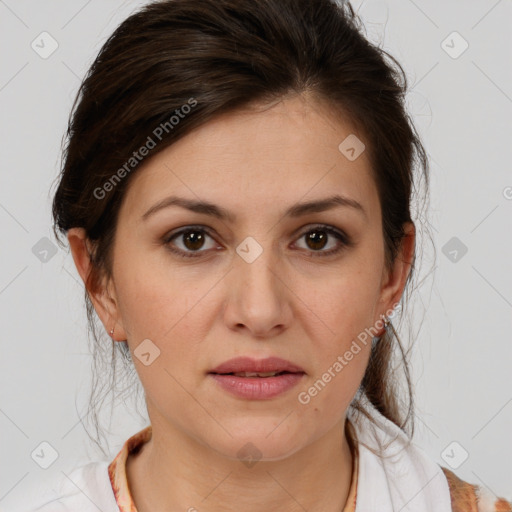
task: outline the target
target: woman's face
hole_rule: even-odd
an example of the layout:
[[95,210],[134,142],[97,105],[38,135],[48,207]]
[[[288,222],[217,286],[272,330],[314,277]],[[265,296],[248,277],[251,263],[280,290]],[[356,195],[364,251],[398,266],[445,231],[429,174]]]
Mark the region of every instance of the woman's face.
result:
[[[264,459],[278,459],[291,455],[340,425],[363,377],[371,348],[371,338],[364,330],[382,331],[379,319],[399,301],[409,266],[398,261],[393,273],[385,271],[380,204],[366,152],[353,145],[355,152],[339,144],[356,132],[344,119],[334,119],[325,107],[296,95],[264,110],[239,111],[214,119],[148,160],[133,179],[120,210],[113,256],[113,280],[109,289],[115,305],[106,305],[111,317],[96,307],[107,330],[116,324],[115,339],[127,339],[137,372],[144,387],[151,423],[187,436],[230,458],[240,457],[240,450],[250,441]],[[289,389],[269,395],[239,396],[226,389],[209,373],[219,365],[240,355],[257,360],[279,356],[304,370]],[[146,213],[171,196],[192,203],[206,202],[216,206],[192,210],[176,204]],[[299,205],[326,201],[336,195],[348,199],[302,210]],[[260,382],[269,377],[252,377]],[[216,212],[227,213],[220,219]]]

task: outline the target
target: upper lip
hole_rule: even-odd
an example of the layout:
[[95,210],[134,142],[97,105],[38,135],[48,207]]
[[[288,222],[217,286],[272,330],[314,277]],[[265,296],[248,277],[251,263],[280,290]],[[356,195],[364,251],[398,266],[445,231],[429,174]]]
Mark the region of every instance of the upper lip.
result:
[[213,369],[208,373],[215,373],[222,374],[244,372],[255,372],[259,373],[274,372],[282,372],[305,373],[301,367],[288,361],[278,357],[271,357],[257,360],[249,357],[238,357],[226,361]]

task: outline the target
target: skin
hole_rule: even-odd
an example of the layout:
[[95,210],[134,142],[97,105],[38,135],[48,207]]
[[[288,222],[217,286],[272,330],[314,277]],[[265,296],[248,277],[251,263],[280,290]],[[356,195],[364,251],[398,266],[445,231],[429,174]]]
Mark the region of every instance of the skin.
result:
[[[344,431],[347,409],[363,378],[370,351],[370,342],[305,406],[298,401],[298,393],[311,387],[365,329],[377,325],[381,314],[389,314],[402,295],[414,250],[414,224],[408,224],[402,250],[392,269],[385,268],[380,204],[366,151],[350,162],[337,148],[350,133],[365,141],[346,119],[334,116],[328,106],[304,95],[295,95],[258,109],[245,109],[219,116],[146,161],[131,183],[121,207],[114,246],[113,277],[98,290],[90,291],[94,306],[107,332],[115,325],[115,340],[127,340],[143,388],[154,436],[137,455],[127,458],[128,481],[138,512],[156,510],[243,511],[279,510],[320,512],[342,510],[349,490],[353,461]],[[302,367],[306,373],[300,385],[271,400],[246,400],[229,395],[206,374],[217,365],[240,354],[259,359],[275,354]],[[225,220],[173,206],[140,220],[145,211],[168,195],[211,201],[236,215],[236,221]],[[340,193],[360,202],[366,214],[345,206],[294,218],[284,216],[284,210],[297,203],[325,198]],[[91,268],[83,228],[74,228],[67,233],[73,257],[84,283]],[[346,248],[331,234],[324,246],[307,242],[306,234],[319,222],[344,231],[355,244]],[[165,245],[164,236],[181,228],[199,224],[210,229],[202,245],[191,243],[182,235]],[[238,245],[250,235],[264,250],[256,260],[249,264],[235,252]],[[160,355],[147,367],[132,353],[145,338],[160,348]],[[262,453],[260,461],[248,468],[236,454],[249,441]],[[181,257],[167,249],[172,244],[183,251],[204,251],[198,258]],[[339,253],[324,257],[320,253],[341,246]]]

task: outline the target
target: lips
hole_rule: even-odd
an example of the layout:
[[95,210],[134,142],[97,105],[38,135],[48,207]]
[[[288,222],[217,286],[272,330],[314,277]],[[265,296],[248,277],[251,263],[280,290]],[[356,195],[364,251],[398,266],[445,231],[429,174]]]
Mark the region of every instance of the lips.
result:
[[304,379],[306,374],[300,366],[283,359],[274,357],[258,360],[247,357],[239,357],[225,362],[218,366],[208,373],[209,377],[222,389],[238,399],[249,400],[264,400],[275,399],[287,393]]
[[278,357],[271,357],[258,360],[247,357],[237,357],[221,364],[213,369],[209,373],[213,374],[226,375],[230,374],[241,377],[254,377],[269,378],[276,375],[283,374],[304,374],[305,372],[300,366]]

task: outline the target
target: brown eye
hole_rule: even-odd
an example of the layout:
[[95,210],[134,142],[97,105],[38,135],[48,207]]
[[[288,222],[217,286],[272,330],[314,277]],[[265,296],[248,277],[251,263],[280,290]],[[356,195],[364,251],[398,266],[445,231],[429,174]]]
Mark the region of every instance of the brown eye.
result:
[[[299,240],[304,239],[305,243],[304,249],[310,252],[309,256],[329,256],[339,252],[346,247],[352,247],[354,244],[346,234],[332,227],[320,225],[314,227],[308,231],[302,234]],[[327,246],[329,250],[322,250],[326,248]]]
[[319,230],[314,230],[306,234],[306,243],[311,249],[315,250],[319,250],[324,248],[328,241],[328,236],[325,231]]
[[[184,257],[197,257],[202,255],[208,251],[208,250],[216,247],[214,239],[203,228],[188,227],[166,237],[163,241],[166,246],[173,252]],[[210,247],[207,246],[207,240],[211,238]]]
[[201,232],[197,231],[188,231],[183,234],[183,242],[186,248],[194,251],[199,249],[203,246],[204,242],[204,236]]

